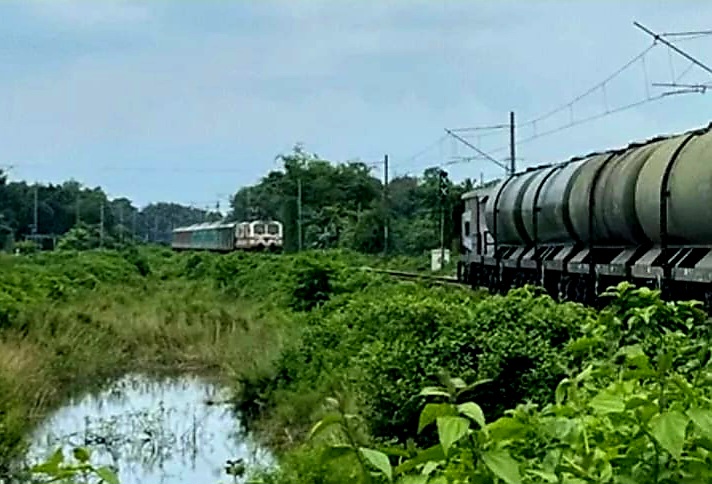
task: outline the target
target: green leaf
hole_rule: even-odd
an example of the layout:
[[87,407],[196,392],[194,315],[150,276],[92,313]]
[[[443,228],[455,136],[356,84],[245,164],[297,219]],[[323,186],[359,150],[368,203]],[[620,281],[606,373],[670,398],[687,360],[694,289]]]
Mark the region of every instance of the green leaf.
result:
[[685,439],[685,433],[686,427],[689,421],[688,417],[677,411],[669,411],[655,416],[650,420],[651,433],[661,446],[678,460],[681,456]]
[[312,439],[322,432],[331,425],[342,422],[342,416],[337,413],[329,413],[313,426],[308,436],[308,439]]
[[499,419],[487,425],[486,428],[492,440],[507,440],[517,438],[521,438],[525,436],[528,428],[527,426],[521,422],[510,417],[500,417]]
[[435,421],[437,417],[457,415],[451,404],[437,403],[428,403],[423,409],[419,417],[418,434],[426,427]]
[[503,480],[508,484],[521,484],[521,476],[519,470],[519,463],[511,457],[508,452],[501,450],[492,450],[483,454],[482,458],[488,468],[498,477]]
[[555,401],[557,405],[562,405],[563,402],[566,396],[566,392],[567,388],[571,383],[568,378],[564,378],[557,386],[555,393]]
[[398,480],[398,484],[428,484],[428,476],[424,475],[407,475],[402,477]]
[[364,458],[375,467],[385,475],[386,475],[390,482],[392,479],[392,470],[388,456],[381,452],[376,450],[360,447],[359,451]]
[[527,473],[536,476],[540,478],[546,482],[553,483],[558,483],[558,478],[555,473],[533,470],[528,470]]
[[84,448],[78,447],[73,450],[73,454],[76,460],[77,460],[82,463],[87,463],[90,459],[90,454],[88,450]]
[[445,460],[445,456],[441,444],[436,445],[431,447],[418,453],[415,457],[402,463],[396,467],[396,473],[401,474],[409,471],[421,464],[429,462],[439,462]]
[[459,413],[464,415],[470,418],[476,422],[481,426],[479,427],[485,428],[486,425],[484,413],[479,405],[473,402],[467,402],[457,406]]
[[104,466],[105,467],[100,467],[96,469],[96,473],[102,480],[104,482],[108,484],[119,484],[119,480],[115,473],[109,468]]
[[701,431],[704,436],[709,439],[712,439],[712,410],[700,408],[690,408],[687,412],[687,414],[694,423]]
[[442,396],[450,398],[451,396],[448,392],[439,387],[427,387],[420,391],[420,396]]
[[661,353],[658,357],[658,370],[660,375],[664,374],[671,368],[673,360],[673,352],[667,352]]
[[38,465],[34,466],[31,470],[32,472],[41,473],[51,474],[56,473],[59,468],[59,465],[63,463],[64,459],[63,451],[59,447],[47,461]]
[[322,462],[326,462],[337,459],[353,451],[354,450],[351,446],[347,445],[335,445],[327,447],[322,453],[321,458]]
[[467,419],[460,417],[438,417],[437,420],[438,433],[440,442],[446,455],[452,445],[466,435],[469,428],[469,422]]
[[622,398],[614,394],[609,389],[604,389],[595,396],[589,403],[593,410],[599,414],[618,413],[625,411],[625,403]]

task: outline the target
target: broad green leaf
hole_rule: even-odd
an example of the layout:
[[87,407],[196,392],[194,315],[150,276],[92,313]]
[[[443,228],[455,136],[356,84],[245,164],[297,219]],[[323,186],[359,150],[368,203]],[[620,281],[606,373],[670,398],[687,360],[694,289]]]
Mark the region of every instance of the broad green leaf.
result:
[[418,453],[415,457],[402,463],[396,467],[396,473],[401,474],[409,471],[421,464],[429,462],[439,462],[445,460],[445,456],[441,444],[436,445],[431,447]]
[[420,391],[420,396],[442,396],[450,398],[452,396],[448,392],[443,389],[439,387],[427,387]]
[[445,453],[446,455],[452,445],[466,435],[469,428],[469,422],[467,419],[460,417],[437,417],[437,423],[439,439]]
[[418,434],[426,427],[435,421],[437,417],[448,416],[454,416],[456,413],[452,405],[443,403],[428,403],[423,409],[419,417]]
[[73,454],[74,456],[79,462],[84,463],[88,462],[90,459],[90,455],[88,450],[84,448],[78,447],[73,450]]
[[312,439],[325,430],[325,429],[334,424],[342,422],[342,416],[337,413],[329,413],[313,426],[308,436],[308,439]]
[[466,388],[466,383],[461,378],[455,377],[457,378],[452,378],[451,377],[450,382],[455,388],[460,389]]
[[351,446],[345,445],[335,445],[327,447],[322,453],[321,458],[322,462],[325,462],[336,459],[350,453],[354,450]]
[[105,467],[100,467],[96,469],[97,475],[107,484],[119,484],[119,480],[115,473],[109,468],[104,466]]
[[668,411],[653,417],[650,422],[651,433],[661,446],[677,459],[681,456],[685,439],[685,435],[686,427],[689,421],[688,417],[681,413],[676,411]]
[[687,414],[694,423],[701,431],[703,435],[709,439],[712,439],[712,410],[700,408],[690,408],[687,412]]
[[507,440],[517,438],[521,438],[525,436],[528,428],[526,425],[521,422],[510,417],[500,417],[499,419],[488,424],[486,428],[492,440]]
[[673,352],[667,352],[661,353],[658,357],[658,370],[661,375],[667,372],[671,367],[673,360]]
[[484,414],[480,406],[473,402],[467,402],[462,404],[458,405],[458,409],[459,413],[464,415],[472,419],[480,425],[480,427],[485,428],[486,423]]
[[593,410],[599,414],[618,413],[625,411],[625,403],[621,397],[612,393],[609,389],[604,389],[595,396],[589,403]]
[[426,475],[430,475],[439,465],[439,462],[431,461],[427,463],[426,463],[424,467],[423,466],[422,474],[428,476]]
[[362,447],[358,450],[364,458],[375,467],[385,475],[391,482],[392,478],[392,469],[388,457],[382,452],[375,450]]
[[59,465],[63,463],[64,459],[63,451],[59,447],[47,461],[38,465],[34,466],[31,470],[32,472],[52,474],[56,472],[59,468]]
[[521,477],[519,469],[519,464],[505,450],[491,450],[482,455],[483,460],[488,468],[498,477],[503,480],[508,484],[521,484]]

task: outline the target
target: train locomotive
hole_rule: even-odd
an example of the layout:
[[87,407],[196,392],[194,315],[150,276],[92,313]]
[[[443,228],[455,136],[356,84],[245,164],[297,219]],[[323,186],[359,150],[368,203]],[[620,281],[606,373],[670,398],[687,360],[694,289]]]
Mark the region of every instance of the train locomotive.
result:
[[203,250],[221,252],[228,252],[240,250],[249,251],[281,251],[283,247],[283,223],[276,221],[253,221],[249,222],[224,222],[202,223],[174,229],[171,246],[175,251],[186,250]]
[[656,137],[618,149],[592,153],[563,162],[534,167],[511,175],[463,195],[465,209],[462,219],[461,255],[458,264],[458,279],[475,287],[484,287],[499,292],[527,284],[540,285],[553,297],[593,304],[602,290],[623,280],[661,290],[664,298],[699,299],[709,308],[712,301],[712,124],[680,134]]

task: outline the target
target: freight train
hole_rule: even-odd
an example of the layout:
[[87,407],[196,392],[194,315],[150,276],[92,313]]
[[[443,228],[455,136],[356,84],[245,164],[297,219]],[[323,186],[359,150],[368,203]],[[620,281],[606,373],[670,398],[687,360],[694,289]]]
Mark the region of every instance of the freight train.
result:
[[221,252],[228,252],[242,250],[247,251],[251,250],[260,251],[266,250],[271,251],[281,251],[283,247],[283,223],[276,221],[253,221],[249,222],[218,222],[197,224],[174,229],[171,246],[175,251],[186,250],[203,250]]
[[554,297],[593,304],[602,290],[623,280],[661,290],[664,298],[699,299],[709,308],[712,301],[712,137],[712,123],[705,127],[669,136],[660,136],[613,150],[592,153],[563,162],[535,167],[511,175],[463,195],[465,210],[462,219],[461,255],[458,264],[458,279],[475,287],[484,287],[500,292],[526,284],[539,285]]

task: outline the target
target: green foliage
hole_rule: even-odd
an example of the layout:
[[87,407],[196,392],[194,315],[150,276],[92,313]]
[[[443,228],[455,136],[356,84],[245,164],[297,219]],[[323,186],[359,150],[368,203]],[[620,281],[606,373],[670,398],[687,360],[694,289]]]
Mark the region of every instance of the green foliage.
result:
[[[657,292],[622,284],[607,294],[614,297],[611,306],[586,324],[583,333],[570,339],[566,347],[569,352],[588,355],[581,366],[563,378],[545,405],[520,404],[499,418],[486,418],[484,410],[474,401],[458,402],[468,391],[463,380],[445,378],[443,386],[426,388],[419,394],[430,399],[423,407],[418,420],[418,432],[433,428],[437,434],[437,441],[427,448],[416,448],[411,444],[403,448],[369,447],[371,455],[379,455],[377,463],[358,461],[356,468],[362,480],[433,483],[438,482],[532,484],[555,483],[648,483],[708,482],[712,477],[712,375],[708,332],[705,328],[705,315],[691,304],[662,302]],[[342,437],[326,444],[322,456],[328,462],[336,455],[360,451],[364,446]],[[315,428],[344,421],[327,415]]]
[[389,252],[399,254],[420,255],[425,251],[436,247],[440,239],[439,225],[441,200],[446,214],[445,233],[447,247],[457,246],[463,209],[461,195],[473,187],[470,179],[457,185],[445,177],[444,181],[447,195],[443,200],[440,195],[441,181],[438,169],[426,169],[421,177],[402,176],[391,179],[388,186],[388,205],[384,205],[384,188],[379,177],[374,175],[366,164],[359,162],[332,163],[304,150],[302,146],[296,146],[292,152],[278,156],[283,169],[271,171],[253,186],[240,188],[233,198],[231,218],[236,220],[274,218],[282,220],[285,225],[285,246],[289,252],[298,248],[298,194],[301,185],[302,232],[303,247],[311,249],[345,248],[371,254],[382,253],[384,246],[384,225],[388,218],[391,229]]
[[85,448],[79,447],[74,449],[72,455],[73,459],[67,461],[61,449],[57,450],[47,461],[32,467],[30,471],[32,484],[42,484],[51,482],[62,484],[76,484],[80,482],[88,484],[119,484],[118,478],[113,470],[106,466],[95,467],[90,463],[91,453]]

